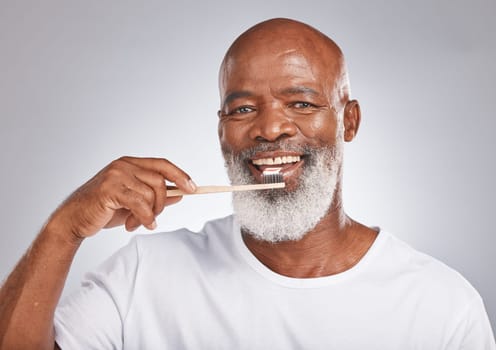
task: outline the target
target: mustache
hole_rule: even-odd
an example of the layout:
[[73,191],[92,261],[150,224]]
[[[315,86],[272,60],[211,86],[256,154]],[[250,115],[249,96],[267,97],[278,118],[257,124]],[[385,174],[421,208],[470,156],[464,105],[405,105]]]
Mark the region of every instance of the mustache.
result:
[[268,142],[264,142],[257,145],[240,151],[236,153],[230,150],[223,150],[224,155],[228,155],[231,159],[245,159],[254,157],[257,153],[264,152],[282,151],[285,152],[294,152],[299,153],[303,155],[307,155],[313,153],[319,147],[311,147],[307,145],[292,144],[292,143],[282,140],[284,141]]
[[337,147],[333,146],[313,146],[297,144],[294,144],[284,140],[273,142],[264,142],[252,147],[244,149],[238,152],[234,152],[230,150],[222,149],[224,157],[227,166],[234,163],[242,163],[253,157],[258,153],[263,152],[279,151],[288,152],[295,152],[301,154],[301,156],[306,158],[308,165],[313,165],[316,156],[322,152],[326,154],[326,159],[331,160],[339,158],[339,152]]

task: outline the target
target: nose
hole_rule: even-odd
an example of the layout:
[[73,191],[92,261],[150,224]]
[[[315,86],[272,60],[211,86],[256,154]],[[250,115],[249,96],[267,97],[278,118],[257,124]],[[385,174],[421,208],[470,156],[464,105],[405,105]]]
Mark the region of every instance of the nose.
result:
[[259,109],[256,118],[254,118],[253,123],[248,134],[252,140],[270,142],[274,142],[282,138],[286,138],[294,136],[297,132],[297,127],[292,119],[287,116],[281,108],[267,106]]

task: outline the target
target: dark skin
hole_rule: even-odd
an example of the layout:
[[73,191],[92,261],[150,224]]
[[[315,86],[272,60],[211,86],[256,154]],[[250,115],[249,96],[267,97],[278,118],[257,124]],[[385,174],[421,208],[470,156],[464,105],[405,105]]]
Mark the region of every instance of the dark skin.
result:
[[31,246],[4,283],[0,291],[0,349],[56,349],[53,327],[54,312],[62,291],[70,266],[79,247],[85,239],[94,235],[104,228],[125,225],[127,230],[131,231],[142,225],[151,229],[156,227],[155,218],[167,206],[178,202],[182,197],[167,197],[166,180],[173,182],[181,189],[189,193],[194,192],[189,176],[175,165],[164,159],[123,157],[111,163],[71,195],[51,216]]
[[[239,38],[231,48],[221,68],[220,88],[222,99],[219,127],[219,137],[223,149],[236,152],[261,142],[273,142],[282,138],[289,142],[314,146],[334,145],[354,139],[360,120],[360,110],[357,102],[349,99],[344,67],[340,51],[331,41],[314,30],[300,23],[283,20],[273,20],[261,24]],[[0,349],[49,349],[58,348],[54,340],[53,322],[54,312],[75,254],[84,240],[100,232],[103,228],[124,225],[129,232],[142,225],[151,229],[156,228],[155,219],[166,207],[179,201],[182,197],[167,197],[166,180],[175,183],[177,187],[188,193],[194,192],[195,187],[187,173],[165,159],[123,157],[111,163],[71,195],[51,216],[31,246],[0,289]],[[293,277],[312,277],[329,275],[341,272],[355,265],[368,249],[377,235],[374,231],[348,218],[344,212],[341,200],[341,184],[339,180],[330,210],[317,226],[300,241],[271,244],[255,240],[248,235],[244,235],[245,243],[258,259],[274,271]],[[290,191],[298,186],[299,176],[305,164],[303,159],[299,165],[285,171],[284,176]],[[256,178],[261,179],[255,167],[250,167]],[[260,156],[277,156],[277,151]]]
[[[316,147],[333,146],[352,141],[356,134],[360,123],[360,109],[357,101],[349,99],[345,67],[341,51],[332,41],[313,29],[303,24],[286,20],[272,20],[253,28],[238,39],[228,52],[221,67],[220,78],[221,109],[219,113],[219,137],[223,151],[236,153],[261,143],[272,143],[282,140],[286,143]],[[367,251],[377,236],[375,231],[350,219],[344,212],[341,197],[341,176],[329,212],[318,224],[299,241],[289,241],[275,244],[257,240],[248,234],[244,234],[244,240],[247,246],[258,259],[272,270],[283,275],[302,278],[332,275],[349,269],[355,265]],[[297,165],[282,171],[289,192],[297,187],[306,160],[302,159]],[[254,159],[290,155],[280,151],[259,153],[251,159],[246,159],[246,164],[256,179],[261,179],[261,171],[250,162]]]

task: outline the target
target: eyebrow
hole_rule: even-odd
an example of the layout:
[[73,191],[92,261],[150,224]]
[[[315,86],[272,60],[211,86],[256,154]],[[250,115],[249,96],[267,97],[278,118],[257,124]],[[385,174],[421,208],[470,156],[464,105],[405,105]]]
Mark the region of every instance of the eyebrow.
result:
[[294,86],[296,87],[291,87],[281,90],[280,93],[284,95],[288,95],[305,94],[317,96],[321,95],[320,94],[320,93],[313,89],[305,86]]
[[240,98],[248,97],[253,96],[253,93],[249,91],[236,91],[229,93],[225,98],[223,103],[223,107],[224,107],[232,102],[237,99]]
[[[290,95],[305,94],[309,95],[320,96],[320,93],[313,89],[309,87],[303,86],[296,86],[292,87],[286,88],[279,92],[283,95]],[[223,104],[223,108],[235,100],[239,98],[250,97],[255,95],[251,92],[246,90],[239,91],[234,91],[228,94],[225,98]]]

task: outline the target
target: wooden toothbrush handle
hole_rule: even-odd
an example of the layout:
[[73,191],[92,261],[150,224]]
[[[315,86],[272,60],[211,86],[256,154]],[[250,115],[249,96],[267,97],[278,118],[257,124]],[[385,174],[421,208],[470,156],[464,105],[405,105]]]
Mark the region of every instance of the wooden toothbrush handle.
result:
[[280,183],[258,184],[243,185],[225,186],[198,186],[196,191],[193,193],[186,193],[181,190],[177,189],[167,190],[167,197],[202,194],[215,193],[230,192],[241,191],[256,190],[269,189],[284,188],[286,183],[282,182]]

